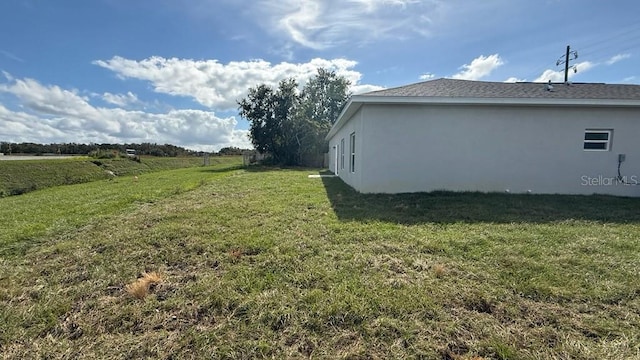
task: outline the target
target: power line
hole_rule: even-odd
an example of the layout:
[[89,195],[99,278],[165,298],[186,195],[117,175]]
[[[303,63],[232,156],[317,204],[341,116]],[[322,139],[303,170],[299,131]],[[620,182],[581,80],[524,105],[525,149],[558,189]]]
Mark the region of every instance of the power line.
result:
[[[609,31],[601,33],[602,36],[586,39],[579,41],[580,55],[581,59],[594,58],[595,63],[601,63],[606,61],[616,54],[623,54],[634,52],[640,49],[640,23],[637,22],[620,28],[616,31]],[[550,64],[544,65],[541,64],[530,70],[526,78],[534,78],[539,76],[544,70],[551,69]]]
[[623,28],[619,31],[612,33],[605,37],[597,41],[590,40],[588,43],[581,46],[581,53],[584,55],[588,55],[608,49],[619,47],[629,47],[630,43],[638,40],[638,32],[640,32],[640,23],[636,23],[632,25]]

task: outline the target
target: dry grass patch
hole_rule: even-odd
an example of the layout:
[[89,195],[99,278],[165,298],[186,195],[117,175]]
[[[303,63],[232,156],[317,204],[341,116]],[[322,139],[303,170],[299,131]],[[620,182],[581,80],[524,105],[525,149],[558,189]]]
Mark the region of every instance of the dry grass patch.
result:
[[441,277],[445,275],[447,272],[447,268],[442,264],[435,264],[433,268],[434,273],[437,277]]
[[234,260],[238,260],[242,257],[244,253],[242,249],[233,249],[229,251],[229,256]]
[[143,273],[138,279],[131,283],[125,286],[126,292],[131,295],[138,299],[144,299],[157,284],[161,283],[163,279],[161,275],[156,272],[149,273]]

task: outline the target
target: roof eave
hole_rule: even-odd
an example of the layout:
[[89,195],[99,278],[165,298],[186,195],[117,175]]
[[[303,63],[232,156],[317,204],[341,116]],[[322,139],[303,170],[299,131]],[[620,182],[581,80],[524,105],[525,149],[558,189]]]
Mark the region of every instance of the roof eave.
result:
[[359,96],[352,96],[348,101],[339,115],[338,120],[334,123],[329,132],[325,137],[325,140],[328,141],[344,124],[349,119],[358,111],[363,104],[360,100],[358,102]]
[[614,99],[578,99],[556,98],[500,98],[478,97],[435,97],[413,96],[368,96],[354,96],[351,101],[365,103],[394,104],[423,104],[446,105],[502,105],[525,106],[576,106],[599,107],[640,107],[640,100]]

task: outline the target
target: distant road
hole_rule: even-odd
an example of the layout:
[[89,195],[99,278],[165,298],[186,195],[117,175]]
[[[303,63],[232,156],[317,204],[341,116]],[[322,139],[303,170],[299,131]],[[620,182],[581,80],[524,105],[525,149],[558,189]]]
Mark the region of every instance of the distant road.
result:
[[5,155],[0,155],[0,161],[7,160],[47,160],[60,159],[64,159],[72,157],[71,155],[61,156],[25,156]]

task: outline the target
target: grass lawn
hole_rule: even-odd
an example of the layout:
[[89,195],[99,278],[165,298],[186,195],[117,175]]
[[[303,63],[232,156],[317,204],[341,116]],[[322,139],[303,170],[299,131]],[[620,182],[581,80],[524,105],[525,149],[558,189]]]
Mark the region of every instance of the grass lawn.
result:
[[[142,156],[138,162],[128,158],[104,159],[95,159],[83,156],[65,158],[63,159],[48,159],[44,157],[37,160],[11,161],[0,161],[0,197],[22,194],[28,192],[55,186],[75,184],[111,178],[107,171],[118,176],[138,175],[143,173],[189,167],[201,166],[204,158],[192,157],[160,157]],[[237,156],[223,156],[210,158],[210,164],[219,164],[232,162],[236,163],[241,159]]]
[[378,359],[396,358],[463,359],[640,359],[640,199],[605,197],[435,193],[429,194],[359,195],[336,178],[308,179],[311,170],[271,169],[239,169],[235,163],[139,175],[138,181],[128,178],[59,187],[0,199],[0,353],[6,358],[153,358],[178,359],[321,358]]

